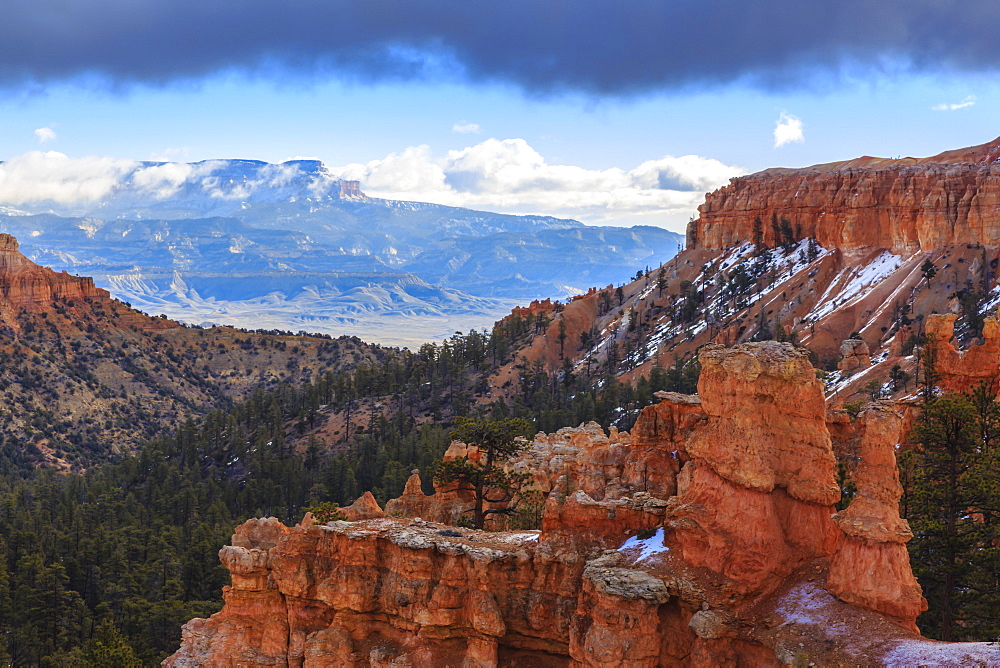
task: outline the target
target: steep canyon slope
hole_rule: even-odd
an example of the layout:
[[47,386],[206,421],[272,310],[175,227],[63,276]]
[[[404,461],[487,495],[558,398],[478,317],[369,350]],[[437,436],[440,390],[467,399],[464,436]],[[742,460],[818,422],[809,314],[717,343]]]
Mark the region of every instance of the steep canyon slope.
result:
[[[918,371],[913,351],[927,333],[928,319],[934,314],[955,314],[956,345],[964,348],[983,336],[984,319],[1000,306],[1000,288],[997,284],[1000,242],[1000,139],[986,144],[922,159],[889,160],[866,158],[794,170],[774,169],[731,180],[731,184],[708,195],[698,218],[689,224],[687,250],[630,283],[593,290],[564,304],[538,303],[507,318],[545,320],[546,329],[521,352],[529,362],[539,361],[553,372],[565,368],[576,374],[610,374],[628,381],[688,358],[705,343],[732,345],[752,340],[789,340],[808,347],[825,375],[827,394],[843,402],[874,383],[878,394],[912,392]],[[497,385],[517,377],[513,364]]]

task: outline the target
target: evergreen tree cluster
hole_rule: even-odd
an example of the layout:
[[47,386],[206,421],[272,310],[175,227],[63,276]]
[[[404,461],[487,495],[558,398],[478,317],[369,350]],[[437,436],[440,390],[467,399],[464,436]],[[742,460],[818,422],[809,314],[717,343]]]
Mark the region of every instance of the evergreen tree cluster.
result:
[[[909,521],[915,537],[908,543],[913,570],[928,601],[929,608],[917,621],[926,636],[947,641],[995,641],[1000,639],[1000,408],[994,388],[981,384],[968,393],[927,393],[913,434],[918,446],[900,456],[900,468],[904,491],[900,513]],[[928,373],[934,377],[933,360]]]

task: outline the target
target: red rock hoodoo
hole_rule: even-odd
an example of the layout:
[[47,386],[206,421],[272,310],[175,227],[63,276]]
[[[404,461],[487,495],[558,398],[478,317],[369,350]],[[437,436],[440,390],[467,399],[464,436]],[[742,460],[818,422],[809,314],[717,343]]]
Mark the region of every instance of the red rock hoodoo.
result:
[[964,351],[959,351],[952,341],[957,316],[953,314],[931,314],[927,319],[925,332],[928,345],[934,348],[936,371],[939,375],[938,384],[944,390],[959,392],[968,391],[980,383],[984,383],[995,386],[1000,377],[1000,324],[994,316],[989,316],[984,320],[982,341]]
[[[834,410],[829,425],[821,389],[804,354],[787,344],[771,342],[703,350],[700,398],[665,393],[660,404],[643,410],[632,434],[606,434],[595,424],[541,436],[514,466],[533,473],[533,487],[546,496],[542,531],[483,532],[426,521],[434,496],[425,496],[414,479],[385,518],[367,498],[357,506],[359,521],[286,527],[271,518],[243,524],[219,556],[233,575],[222,612],[184,625],[182,647],[164,665],[415,666],[563,666],[882,665],[918,642],[914,622],[924,604],[904,550],[910,530],[896,512],[899,490],[893,454],[903,423],[892,404],[878,404],[847,425]],[[856,495],[846,510],[838,513],[831,431],[857,440]],[[1000,662],[1000,650],[982,645],[962,650],[985,664]],[[461,512],[463,500],[452,498],[437,507]]]

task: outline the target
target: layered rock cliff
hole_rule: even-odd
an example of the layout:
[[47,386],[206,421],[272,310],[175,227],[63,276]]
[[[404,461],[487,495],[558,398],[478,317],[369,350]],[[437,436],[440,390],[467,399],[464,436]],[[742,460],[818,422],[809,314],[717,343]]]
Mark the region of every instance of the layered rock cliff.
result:
[[[946,660],[957,647],[970,660],[1000,663],[1000,650],[984,645],[948,645],[919,639],[914,623],[924,604],[902,545],[910,532],[895,510],[899,492],[893,456],[901,421],[891,404],[873,407],[852,424],[825,410],[821,386],[805,355],[787,344],[770,342],[704,350],[698,397],[664,393],[661,403],[644,411],[632,434],[606,434],[594,425],[541,436],[515,466],[534,472],[533,486],[546,495],[542,531],[481,532],[408,517],[385,517],[369,497],[358,503],[356,521],[286,527],[271,518],[244,523],[219,555],[233,576],[222,611],[208,620],[196,619],[184,626],[182,647],[164,665],[399,666],[533,666],[908,665],[933,651]],[[843,448],[847,440],[856,451],[855,481],[859,492],[847,509],[835,515],[834,445]],[[395,513],[426,512],[431,506],[415,482],[393,508]]]
[[960,244],[1000,245],[1000,138],[987,144],[920,159],[909,158],[893,160],[868,157],[798,169],[773,169],[733,179],[729,185],[709,194],[688,230],[688,248],[723,249],[756,239],[754,220],[759,218],[761,239],[770,246],[782,243],[771,224],[771,215],[788,220],[793,238],[814,237],[822,246],[846,251],[883,248],[902,254]]
[[[826,397],[842,403],[877,394],[901,396],[912,392],[920,369],[913,351],[924,335],[955,337],[947,364],[957,363],[963,349],[987,340],[961,366],[957,374],[989,380],[997,373],[973,370],[979,360],[997,367],[993,330],[981,328],[983,316],[994,313],[1000,303],[1000,139],[980,146],[947,152],[929,158],[888,160],[869,157],[800,169],[772,169],[733,180],[729,185],[707,195],[699,217],[690,224],[688,249],[627,285],[594,290],[565,304],[536,304],[532,313],[540,330],[491,381],[494,396],[502,396],[516,382],[521,357],[559,374],[570,357],[574,374],[612,373],[627,383],[693,357],[708,342],[730,346],[759,339],[793,340],[813,351],[815,364],[827,373]],[[954,327],[936,334],[932,331],[935,314],[955,314]],[[948,387],[968,386],[958,379]]]
[[53,301],[90,300],[109,302],[111,297],[107,291],[96,287],[92,278],[73,276],[65,272],[58,273],[34,263],[20,253],[18,239],[3,232],[0,236],[0,313],[7,322],[12,322],[20,309],[35,311],[49,309]]

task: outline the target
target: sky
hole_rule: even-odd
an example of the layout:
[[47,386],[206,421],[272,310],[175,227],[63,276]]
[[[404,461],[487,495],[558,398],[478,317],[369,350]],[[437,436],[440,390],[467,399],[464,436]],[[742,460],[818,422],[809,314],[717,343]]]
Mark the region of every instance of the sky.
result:
[[101,182],[99,170],[124,161],[194,161],[239,157],[277,162],[300,157],[319,158],[338,176],[360,179],[367,194],[508,212],[560,215],[592,224],[650,224],[680,231],[707,193],[739,175],[774,166],[802,166],[865,155],[922,156],[989,141],[1000,135],[1000,3],[983,0],[847,0],[837,3],[767,0],[739,4],[721,0],[523,1],[370,0],[364,3],[324,0],[9,0],[0,33],[0,193],[33,191],[24,182],[58,178],[66,198],[101,195],[69,181]]

